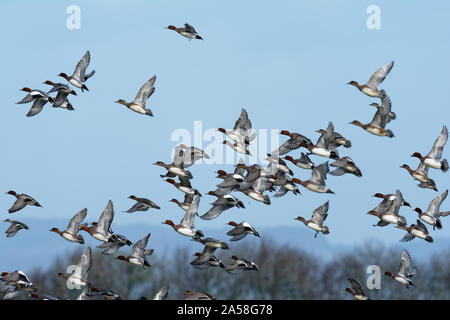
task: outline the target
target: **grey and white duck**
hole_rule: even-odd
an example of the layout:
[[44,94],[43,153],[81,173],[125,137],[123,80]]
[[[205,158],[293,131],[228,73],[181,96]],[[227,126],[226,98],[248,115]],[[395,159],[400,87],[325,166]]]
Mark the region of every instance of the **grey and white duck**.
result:
[[47,102],[54,103],[55,101],[49,94],[41,90],[35,89],[31,89],[28,87],[23,87],[20,91],[28,92],[27,96],[24,97],[21,101],[17,102],[17,104],[21,104],[28,103],[33,101],[32,107],[29,111],[26,116],[31,117],[36,115],[41,112],[44,106]]
[[132,102],[127,102],[122,99],[120,99],[114,102],[124,105],[131,110],[141,114],[151,116],[153,117],[153,113],[150,109],[146,108],[146,102],[153,93],[154,93],[155,89],[154,84],[156,80],[156,75],[155,75],[147,81],[142,86],[139,90],[135,98]]
[[293,180],[295,182],[312,191],[320,193],[330,193],[334,194],[334,192],[327,187],[325,182],[326,176],[329,171],[328,161],[312,168],[312,174],[310,180],[303,181],[299,179]]
[[371,97],[379,97],[379,92],[377,88],[384,80],[393,67],[395,61],[392,61],[387,64],[383,66],[375,72],[372,75],[367,83],[361,85],[355,81],[351,81],[346,84],[352,85],[358,88],[362,92],[367,95]]
[[88,49],[82,58],[77,64],[73,73],[70,77],[65,73],[61,73],[58,75],[66,79],[69,83],[78,88],[83,92],[84,90],[89,91],[85,83],[87,80],[95,74],[95,70],[92,70],[90,73],[86,74],[86,70],[89,65],[90,61],[90,53]]
[[399,215],[400,207],[406,203],[400,190],[396,190],[396,193],[394,197],[385,198],[379,205],[372,210],[368,212],[368,214],[376,216],[380,219],[376,225],[373,226],[378,226],[383,227],[389,224],[394,224],[402,226],[406,226],[407,222],[405,217]]
[[135,265],[142,266],[143,268],[148,267],[150,267],[150,265],[146,259],[146,256],[148,256],[152,254],[154,250],[152,249],[146,249],[150,235],[150,233],[145,236],[145,237],[138,241],[133,245],[132,252],[129,256],[126,257],[121,255],[117,256],[117,260],[122,260]]
[[313,211],[312,217],[310,220],[306,220],[306,219],[300,216],[299,216],[293,220],[298,220],[302,222],[308,227],[315,231],[316,231],[314,237],[318,237],[317,236],[320,232],[324,234],[324,235],[329,234],[329,230],[328,226],[324,226],[323,224],[326,219],[328,215],[329,204],[329,200]]
[[408,164],[404,164],[400,167],[408,171],[408,172],[414,179],[419,181],[418,187],[423,188],[427,188],[431,189],[435,191],[438,191],[434,180],[428,176],[428,171],[429,167],[426,166],[426,165],[421,162],[418,166],[416,170],[414,170],[407,165]]
[[334,131],[334,124],[330,121],[327,127],[323,132],[319,138],[316,144],[308,147],[308,148],[311,153],[316,155],[333,159],[339,159],[338,151],[335,149],[338,145],[333,142],[332,138]]
[[245,208],[243,202],[234,196],[230,194],[226,194],[223,196],[217,196],[213,190],[207,193],[218,198],[218,199],[211,203],[212,207],[204,214],[200,218],[204,220],[211,220],[217,218],[221,213],[234,207],[241,208]]
[[368,296],[363,291],[361,286],[357,280],[350,278],[346,279],[349,283],[351,287],[352,288],[347,288],[344,290],[348,292],[357,300],[369,300]]
[[425,225],[419,220],[417,220],[417,224],[412,224],[412,225],[408,227],[402,225],[398,225],[395,227],[406,231],[407,231],[407,233],[401,240],[400,238],[400,242],[408,242],[412,240],[417,237],[431,243],[433,242],[433,238],[430,236],[428,231]]
[[212,238],[202,238],[197,236],[192,238],[192,240],[203,244],[204,245],[204,249],[199,257],[198,255],[197,258],[191,262],[191,265],[201,265],[207,263],[213,254],[217,249],[228,250],[229,248],[228,244],[219,240]]
[[90,284],[87,280],[88,274],[92,266],[92,251],[89,246],[84,252],[74,270],[72,274],[58,273],[59,277],[64,279],[73,286],[78,289],[82,288],[86,286],[90,286]]
[[42,207],[39,202],[38,202],[33,198],[30,196],[26,194],[19,194],[12,190],[11,190],[6,193],[16,197],[16,200],[12,206],[8,211],[9,213],[13,213],[18,211],[24,208],[28,205],[31,206]]
[[55,98],[54,97],[53,107],[66,109],[69,110],[74,110],[73,106],[67,98],[69,94],[76,95],[77,95],[75,91],[68,86],[68,85],[60,83],[55,83],[49,80],[48,80],[43,83],[45,84],[53,86],[51,87],[53,88],[48,91],[48,93],[57,92],[57,94]]
[[279,134],[284,135],[291,137],[286,141],[279,147],[270,153],[273,155],[276,155],[281,156],[286,154],[301,147],[307,148],[308,149],[313,146],[313,144],[311,140],[305,136],[301,134],[295,132],[291,132],[287,130],[282,130]]
[[180,27],[178,28],[172,25],[170,25],[165,29],[173,30],[185,37],[191,39],[198,39],[203,40],[203,39],[190,24],[186,23],[185,22],[184,27]]
[[80,230],[80,225],[81,223],[85,218],[87,214],[87,209],[85,208],[79,212],[72,217],[67,228],[66,229],[62,231],[55,227],[54,227],[48,231],[54,232],[58,234],[63,238],[71,242],[75,242],[80,244],[84,244],[84,239],[82,235],[78,234]]
[[414,286],[414,283],[412,281],[412,277],[418,273],[417,267],[412,265],[412,261],[410,255],[406,249],[402,250],[401,259],[397,273],[395,273],[388,271],[384,272],[384,276],[385,275],[393,279],[409,288],[409,286]]
[[231,237],[229,241],[236,241],[240,240],[244,238],[248,235],[253,235],[257,237],[261,237],[258,231],[246,221],[244,221],[240,223],[239,224],[233,221],[231,221],[226,224],[234,227],[232,229],[226,233],[227,235]]
[[312,161],[311,160],[308,155],[302,152],[301,155],[302,156],[298,159],[295,159],[292,157],[288,155],[283,158],[291,162],[298,167],[306,170],[314,168],[315,166],[314,162]]
[[448,171],[449,165],[447,159],[442,159],[443,148],[447,142],[448,138],[448,128],[444,125],[439,135],[435,141],[431,150],[424,158],[419,152],[414,152],[411,157],[416,157],[420,159],[421,163],[428,167],[442,170],[444,172]]
[[443,192],[443,193],[439,195],[430,202],[428,209],[424,212],[419,208],[417,207],[413,210],[418,213],[420,219],[426,223],[433,226],[433,230],[438,229],[442,229],[442,224],[440,220],[440,217],[446,216],[450,215],[450,211],[443,211],[445,212],[440,211],[440,207],[442,203],[446,198],[448,194],[448,189]]
[[381,136],[385,136],[390,138],[394,137],[394,133],[389,129],[385,128],[387,124],[391,121],[393,112],[391,111],[392,107],[391,102],[388,98],[384,90],[381,90],[380,93],[382,101],[382,105],[377,107],[377,111],[374,116],[371,122],[367,124],[363,124],[357,120],[352,121],[351,124],[358,126],[362,128],[368,132],[374,135]]
[[172,220],[166,220],[161,223],[171,226],[175,231],[184,236],[191,237],[197,236],[202,238],[204,235],[202,231],[195,229],[194,224],[195,217],[198,211],[200,199],[200,195],[196,194],[194,198],[187,211],[180,223],[176,225]]

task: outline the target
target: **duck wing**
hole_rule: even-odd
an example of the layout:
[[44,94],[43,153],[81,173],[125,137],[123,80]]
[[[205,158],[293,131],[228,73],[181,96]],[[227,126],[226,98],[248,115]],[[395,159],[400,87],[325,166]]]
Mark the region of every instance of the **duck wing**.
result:
[[144,84],[140,89],[137,94],[134,100],[134,102],[142,106],[145,106],[147,99],[154,93],[155,89],[153,86],[156,80],[156,75],[155,75],[146,82]]
[[382,83],[387,75],[391,70],[394,64],[394,61],[391,61],[391,62],[383,66],[375,72],[372,75],[366,85],[373,89],[377,89],[378,85]]
[[442,156],[443,149],[448,139],[448,130],[446,126],[444,125],[442,130],[440,134],[435,141],[433,146],[431,150],[427,156],[431,158],[436,160],[440,160]]
[[196,195],[193,200],[180,224],[188,228],[194,228],[194,220],[197,213],[198,212],[200,197],[199,195]]
[[71,233],[75,235],[77,235],[80,229],[80,224],[85,218],[87,214],[87,209],[85,208],[73,216],[69,223],[66,231]]

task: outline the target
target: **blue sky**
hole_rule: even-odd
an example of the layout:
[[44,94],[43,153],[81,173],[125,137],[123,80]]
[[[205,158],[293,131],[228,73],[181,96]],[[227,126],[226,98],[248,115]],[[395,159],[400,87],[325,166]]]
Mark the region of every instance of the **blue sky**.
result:
[[[317,194],[301,188],[302,196],[289,194],[268,206],[238,195],[246,204],[246,210],[232,209],[213,221],[197,221],[199,229],[223,227],[230,219],[249,222],[258,227],[298,225],[299,230],[305,227],[292,219],[300,214],[309,217],[314,209],[330,199],[329,215],[326,222],[332,232],[326,237],[334,243],[355,244],[369,238],[397,244],[404,232],[391,227],[373,229],[376,218],[365,214],[379,202],[370,196],[376,192],[393,193],[398,188],[412,205],[425,209],[438,192],[422,188],[399,166],[405,163],[415,168],[419,160],[409,156],[415,151],[427,153],[450,115],[447,103],[450,44],[449,3],[444,1],[425,3],[421,1],[244,1],[159,1],[0,1],[0,23],[3,43],[2,58],[2,82],[3,101],[0,110],[0,136],[3,153],[0,175],[0,193],[11,189],[33,195],[44,208],[27,208],[10,216],[7,211],[14,200],[12,196],[0,194],[1,218],[15,218],[26,223],[27,218],[67,218],[85,207],[89,208],[87,221],[96,220],[109,199],[113,200],[116,211],[115,225],[148,224],[156,227],[167,218],[178,222],[183,214],[176,205],[168,202],[172,197],[182,200],[183,195],[159,177],[163,169],[152,164],[158,160],[170,162],[170,151],[178,143],[170,138],[175,129],[193,130],[195,121],[202,121],[203,130],[233,127],[242,107],[246,107],[254,129],[285,129],[301,133],[316,141],[319,136],[315,131],[333,121],[336,130],[352,141],[352,149],[339,149],[341,156],[348,155],[362,168],[363,176],[328,177],[327,182],[336,195]],[[95,69],[97,74],[86,83],[90,90],[71,99],[76,111],[53,109],[48,104],[40,114],[32,118],[24,117],[31,105],[15,105],[24,95],[18,90],[23,87],[45,88],[44,80],[64,82],[57,74],[64,72],[70,74],[86,50],[92,52],[89,70]],[[388,125],[395,135],[393,139],[374,136],[348,123],[357,119],[366,124],[372,119],[375,109],[368,104],[378,101],[364,95],[346,83],[352,79],[364,83],[374,71],[391,60],[396,61],[393,69],[381,86],[390,96],[397,118]],[[154,74],[157,74],[156,91],[147,103],[156,117],[152,118],[137,114],[114,102],[118,99],[132,100],[140,86]],[[205,194],[219,183],[214,173],[217,169],[233,170],[231,165],[202,165],[189,168],[194,176],[193,185]],[[126,198],[131,194],[150,198],[162,207],[161,211],[134,215],[123,214],[134,202]],[[186,22],[192,24],[204,40],[191,41],[163,28],[170,24],[181,26]],[[366,26],[368,5],[378,5],[381,10],[381,30],[369,30]],[[66,8],[73,4],[81,8],[81,30],[68,30]],[[432,169],[431,174],[441,192],[449,187],[449,175]],[[437,238],[450,236],[450,222],[443,218],[444,230],[431,232]],[[200,213],[205,213],[213,199],[206,194],[201,200]],[[400,210],[411,224],[418,216],[407,207]],[[294,167],[295,177],[307,180],[311,173]],[[0,245],[13,247],[18,238],[8,239],[0,237]],[[450,210],[450,202],[447,198],[441,209]],[[319,164],[327,159],[313,156],[313,161]],[[296,158],[301,154],[298,149],[290,154]],[[448,158],[450,154],[448,145],[443,154]],[[129,235],[135,240],[143,236]]]

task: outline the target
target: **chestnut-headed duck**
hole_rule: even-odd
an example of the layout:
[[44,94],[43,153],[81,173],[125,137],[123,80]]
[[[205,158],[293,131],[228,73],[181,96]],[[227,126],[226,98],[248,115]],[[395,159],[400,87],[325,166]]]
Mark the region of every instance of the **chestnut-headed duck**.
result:
[[205,152],[199,148],[193,146],[189,147],[183,144],[181,144],[175,147],[173,160],[173,164],[177,166],[182,168],[186,168],[191,166],[198,160],[203,158],[210,159],[210,156]]
[[30,228],[24,223],[19,221],[7,219],[6,219],[3,221],[11,224],[9,227],[5,232],[6,233],[6,237],[10,238],[17,234],[18,231],[23,229],[27,230]]
[[433,238],[430,236],[426,227],[420,220],[417,220],[417,224],[412,224],[412,225],[408,227],[400,225],[398,225],[395,227],[404,230],[408,232],[401,240],[400,238],[400,242],[408,242],[412,240],[416,237],[423,239],[428,242],[433,242]]
[[218,178],[223,177],[224,181],[217,185],[218,189],[214,191],[216,196],[223,196],[232,192],[232,191],[240,188],[240,186],[244,180],[245,167],[242,165],[244,164],[241,158],[239,162],[236,166],[233,174],[229,174],[222,170],[218,170]]
[[107,242],[113,234],[110,227],[112,222],[114,218],[114,214],[113,205],[111,200],[109,200],[98,221],[93,223],[89,228],[86,223],[80,226],[80,230],[86,231],[93,237],[98,240],[103,242]]
[[448,138],[448,128],[444,125],[440,134],[435,141],[433,146],[430,152],[424,157],[418,152],[413,153],[411,157],[416,157],[420,159],[423,164],[428,167],[439,169],[445,172],[449,169],[449,165],[447,159],[442,159],[441,161],[444,146],[447,142]]
[[27,205],[33,206],[42,207],[35,199],[30,196],[26,194],[17,194],[15,191],[11,190],[6,193],[16,197],[16,200],[12,206],[8,211],[9,213],[13,213],[18,211],[22,209]]
[[382,105],[380,106],[377,105],[377,111],[374,116],[371,122],[367,124],[363,124],[359,121],[355,120],[350,123],[360,127],[374,135],[381,136],[386,136],[391,138],[395,136],[392,131],[388,129],[385,129],[386,125],[391,121],[393,112],[392,114],[391,108],[392,108],[390,99],[387,96],[384,90],[381,90],[380,93]]
[[258,177],[249,188],[245,189],[238,189],[238,191],[242,192],[248,196],[249,197],[257,201],[262,202],[267,205],[270,205],[271,203],[270,199],[268,195],[264,195],[264,191],[268,190],[267,189],[268,183],[268,178],[266,177]]
[[151,208],[160,209],[160,207],[154,203],[154,202],[146,198],[139,198],[133,195],[131,195],[127,198],[137,201],[136,202],[131,208],[124,212],[131,213],[138,211],[146,211]]
[[[199,270],[205,270],[209,268],[218,268],[216,267],[223,269],[225,268],[225,264],[219,259],[214,255],[211,255],[209,259],[206,263],[200,264],[191,264],[192,267]],[[202,253],[198,252],[194,253],[194,255],[198,258],[202,257]]]
[[390,197],[385,199],[376,207],[372,210],[368,212],[368,214],[376,216],[380,219],[376,225],[373,226],[378,226],[383,227],[389,224],[395,224],[403,226],[406,226],[407,223],[405,217],[399,215],[399,211],[401,206],[405,203],[404,199],[400,190],[396,190],[395,196],[392,201]]
[[191,262],[191,265],[201,265],[207,263],[213,254],[217,249],[225,249],[225,250],[229,249],[229,247],[226,243],[213,238],[207,238],[201,239],[201,238],[197,236],[192,239],[192,240],[203,244],[204,245],[204,249],[199,257],[198,255],[197,258]]
[[[373,195],[373,197],[381,198],[385,201],[380,204],[381,205],[388,206],[387,204],[388,202],[390,206],[391,201],[392,201],[395,199],[396,195],[394,194],[383,194],[378,192]],[[411,206],[403,197],[401,206],[406,206],[411,207]]]
[[54,103],[55,103],[55,100],[50,95],[43,91],[35,89],[30,89],[29,87],[25,87],[20,90],[30,93],[27,96],[17,103],[18,104],[28,103],[32,101],[34,101],[32,106],[28,113],[26,115],[27,117],[31,117],[36,115],[41,112],[44,106],[47,102]]
[[410,255],[408,251],[404,249],[402,251],[400,264],[397,273],[393,273],[389,271],[384,272],[384,276],[385,275],[395,280],[409,288],[409,286],[414,286],[412,281],[412,277],[417,274],[418,270],[416,266],[412,266],[412,261]]
[[10,273],[6,272],[2,272],[0,275],[0,281],[4,281],[8,284],[2,287],[3,299],[11,299],[15,297],[22,291],[28,292],[28,293],[32,292],[36,292],[37,290],[24,272],[20,270],[15,271]]
[[170,25],[165,29],[173,30],[180,34],[181,35],[190,39],[198,39],[203,40],[203,39],[196,31],[192,26],[185,22],[184,27],[182,27],[178,28],[172,25]]
[[368,296],[365,294],[361,287],[361,286],[357,280],[350,278],[346,279],[349,283],[351,287],[352,288],[346,288],[345,291],[350,293],[356,300],[369,300]]
[[226,233],[226,234],[231,237],[229,241],[237,241],[242,239],[248,235],[248,234],[253,235],[257,237],[261,237],[258,231],[248,223],[244,221],[240,223],[239,224],[233,221],[231,221],[226,224],[235,227]]
[[204,220],[211,220],[217,218],[222,212],[234,207],[241,208],[245,208],[245,207],[242,201],[230,194],[227,194],[223,196],[219,196],[213,191],[211,191],[207,194],[218,197],[218,199],[212,203],[211,202],[212,207],[204,214],[200,218]]
[[227,130],[223,128],[218,128],[217,130],[223,133],[228,137],[235,142],[234,144],[228,143],[229,146],[235,145],[242,149],[244,149],[239,151],[235,149],[237,151],[241,153],[247,153],[248,151],[246,148],[250,143],[252,141],[257,137],[255,132],[252,133],[252,125],[247,113],[246,109],[242,108],[241,113],[232,130]]
[[291,132],[287,130],[282,130],[279,134],[284,135],[291,137],[289,139],[283,143],[280,147],[275,150],[271,152],[271,154],[280,156],[288,153],[293,150],[295,150],[301,147],[307,148],[307,149],[313,146],[313,145],[312,141],[308,138],[300,134],[295,132]]
[[297,179],[293,181],[312,191],[320,193],[330,193],[335,194],[327,187],[325,183],[326,175],[329,171],[328,161],[312,168],[312,174],[311,179],[304,181]]
[[32,287],[33,285],[29,278],[28,277],[23,271],[19,270],[15,270],[15,271],[10,273],[6,272],[2,272],[0,275],[0,280],[17,286],[18,287]]
[[[340,146],[344,146],[345,148],[349,148],[352,146],[351,141],[342,136],[341,134],[333,130],[333,132],[332,132],[329,144],[329,148],[331,149],[335,149]],[[320,129],[316,131],[316,132],[322,135],[327,132],[325,131],[327,130]]]
[[394,61],[391,61],[391,62],[385,65],[372,74],[372,75],[367,83],[362,85],[358,84],[359,83],[355,81],[351,81],[346,84],[352,85],[356,87],[362,92],[367,95],[371,97],[379,97],[379,92],[377,88],[383,81],[387,75],[391,70],[394,64]]
[[319,138],[316,144],[308,147],[309,151],[313,154],[333,159],[339,159],[338,151],[334,149],[338,146],[332,142],[332,135],[334,131],[334,126],[332,122],[329,122],[327,129],[323,133]]
[[95,70],[93,70],[88,74],[86,74],[86,70],[89,65],[90,61],[90,54],[89,49],[77,64],[73,73],[70,77],[65,73],[61,73],[58,75],[64,78],[71,84],[76,87],[81,89],[82,93],[84,90],[89,91],[85,84],[86,81],[95,74]]
[[213,296],[208,293],[202,291],[198,292],[189,291],[189,290],[184,293],[185,295],[185,299],[183,300],[216,300],[214,296]]
[[85,287],[86,286],[90,286],[90,283],[88,283],[87,278],[92,265],[92,252],[89,246],[83,253],[79,262],[76,266],[74,272],[71,274],[57,273],[60,278],[66,279],[66,281],[77,288]]
[[74,90],[69,87],[68,85],[60,83],[55,83],[49,80],[46,80],[46,81],[42,83],[45,84],[52,86],[52,88],[46,93],[51,93],[55,92],[60,93],[60,92],[65,93],[67,93],[67,95],[71,94],[76,96],[77,94]]
[[380,114],[381,115],[385,116],[385,122],[386,124],[390,122],[391,120],[395,120],[397,118],[395,113],[393,112],[392,111],[392,104],[391,100],[386,93],[384,89],[380,90],[381,105],[377,103],[372,103],[368,105],[371,106],[376,107]]
[[274,195],[274,197],[281,197],[285,195],[288,191],[291,191],[294,195],[301,194],[301,193],[297,186],[296,187],[296,183],[300,183],[300,180],[296,178],[292,178],[292,179],[284,173],[279,172],[281,173],[277,175],[277,179],[273,182],[274,185],[281,186],[278,190]]
[[160,166],[164,168],[168,171],[165,175],[160,175],[162,178],[167,177],[172,178],[176,176],[181,177],[185,177],[189,179],[192,179],[193,177],[189,170],[184,170],[184,168],[183,168],[172,163],[171,164],[167,164],[161,161],[158,161],[153,164]]
[[302,152],[301,155],[301,156],[299,159],[295,159],[292,157],[288,155],[283,158],[291,162],[298,167],[304,169],[311,169],[315,167],[315,165],[311,160],[306,154]]
[[329,229],[327,226],[323,226],[323,222],[326,220],[328,213],[327,214],[329,207],[329,200],[322,205],[313,211],[312,217],[310,220],[306,220],[306,219],[300,216],[294,219],[294,220],[298,220],[302,222],[308,227],[316,231],[314,237],[317,237],[318,233],[322,232],[324,235],[329,234]]
[[57,108],[61,108],[69,110],[74,110],[73,106],[67,98],[69,94],[77,95],[75,91],[73,90],[67,85],[60,83],[55,83],[49,80],[48,80],[43,83],[45,84],[52,85],[52,89],[47,93],[57,92],[57,94],[55,98],[54,97],[53,107]]
[[170,202],[176,203],[179,207],[185,211],[187,211],[189,207],[190,203],[191,204],[194,197],[194,195],[192,194],[185,193],[184,200],[183,202],[178,201],[180,200],[174,199],[174,198],[169,201]]
[[127,102],[122,99],[120,99],[114,102],[124,105],[130,109],[138,113],[151,116],[153,117],[153,112],[149,109],[145,108],[147,99],[155,92],[154,84],[156,80],[156,75],[155,75],[147,81],[139,90],[135,98],[132,102]]
[[201,194],[198,190],[193,188],[188,178],[183,177],[183,178],[178,179],[181,181],[179,182],[174,181],[176,180],[170,179],[166,179],[165,181],[175,186],[176,188],[184,193],[192,195],[197,195],[201,196]]
[[186,236],[191,237],[197,236],[202,237],[204,236],[203,231],[194,229],[194,222],[196,214],[197,214],[200,200],[200,195],[197,194],[194,198],[187,211],[185,215],[179,224],[175,225],[172,220],[166,220],[161,223],[171,226],[174,230],[182,235]]
[[432,200],[429,205],[427,210],[424,213],[420,208],[416,207],[414,210],[419,214],[419,218],[423,221],[433,226],[433,230],[438,229],[442,229],[442,224],[439,217],[450,215],[450,211],[441,212],[440,207],[442,203],[446,198],[448,194],[448,189]]
[[78,234],[80,230],[80,225],[81,223],[85,218],[87,214],[87,209],[85,208],[73,216],[69,223],[68,227],[63,231],[58,230],[60,229],[54,227],[54,228],[50,229],[49,231],[57,233],[62,237],[67,240],[72,242],[76,242],[82,244],[84,244],[84,239],[82,235]]
[[406,169],[411,176],[416,180],[417,180],[421,182],[417,185],[421,188],[427,188],[431,189],[435,191],[438,191],[434,180],[428,177],[428,167],[426,166],[421,162],[416,170],[411,169],[408,164],[404,164],[400,167]]
[[247,260],[243,258],[238,258],[238,257],[234,255],[230,257],[232,258],[231,259],[235,260],[224,268],[226,272],[231,274],[235,274],[239,271],[253,271],[251,270],[259,271],[259,268],[255,262]]
[[349,173],[354,175],[358,177],[361,177],[362,175],[361,171],[355,163],[350,157],[346,156],[336,160],[329,166],[336,167],[338,168],[328,173],[331,175],[336,176],[340,176],[346,174],[344,173]]
[[112,234],[108,241],[96,247],[104,249],[101,254],[107,255],[111,255],[118,251],[118,249],[125,245],[129,246],[133,245],[131,244],[133,243],[124,236],[119,234]]
[[143,238],[134,244],[133,246],[131,255],[127,256],[127,257],[120,255],[117,258],[118,260],[122,260],[135,265],[142,266],[143,268],[148,267],[150,267],[150,265],[146,259],[146,255],[147,256],[152,254],[154,250],[152,249],[146,249],[150,235],[150,233]]

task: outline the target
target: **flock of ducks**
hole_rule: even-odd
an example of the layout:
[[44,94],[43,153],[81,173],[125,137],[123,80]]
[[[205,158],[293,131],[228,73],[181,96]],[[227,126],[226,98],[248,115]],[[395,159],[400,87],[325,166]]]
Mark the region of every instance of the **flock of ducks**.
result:
[[[158,161],[153,164],[165,169],[161,177],[184,195],[182,202],[173,197],[170,201],[183,210],[184,216],[178,224],[169,219],[162,222],[179,234],[202,245],[203,250],[193,253],[194,259],[189,263],[192,267],[201,270],[215,268],[231,274],[248,271],[259,271],[257,263],[231,254],[231,262],[225,263],[214,254],[219,250],[233,250],[226,242],[205,236],[203,232],[195,227],[195,217],[208,221],[214,220],[224,212],[233,208],[245,208],[244,203],[234,195],[240,193],[258,202],[271,206],[271,198],[268,193],[274,193],[272,198],[301,194],[298,185],[315,193],[335,194],[326,184],[327,175],[341,176],[347,173],[362,178],[362,171],[349,156],[340,157],[338,148],[352,148],[352,142],[337,132],[331,120],[325,129],[317,129],[320,136],[316,143],[300,133],[283,130],[279,133],[289,139],[267,155],[267,167],[258,164],[246,165],[242,158],[231,173],[218,169],[216,178],[221,180],[216,189],[206,194],[216,199],[205,213],[199,214],[199,204],[203,194],[191,185],[193,174],[187,169],[202,158],[208,159],[209,155],[199,148],[181,144],[176,146],[171,164]],[[147,234],[140,240],[133,244],[126,236],[113,232],[111,228],[114,217],[113,203],[110,199],[97,222],[83,223],[87,216],[86,208],[75,214],[64,231],[55,226],[49,230],[56,233],[65,240],[83,245],[85,241],[81,231],[101,242],[98,248],[102,249],[102,253],[124,262],[144,268],[152,267],[148,259],[155,250],[147,248],[151,233]],[[426,211],[415,208],[419,218],[416,224],[407,225],[406,217],[399,215],[401,206],[409,206],[398,189],[395,194],[378,193],[373,196],[383,199],[376,207],[368,212],[379,219],[375,226],[383,227],[392,224],[408,233],[399,241],[410,241],[416,238],[434,242],[424,223],[438,229],[442,228],[441,217],[449,215],[450,211],[442,212],[440,206],[447,196],[448,189],[433,200]],[[393,132],[385,126],[397,118],[385,89],[377,89],[394,66],[394,62],[390,62],[375,72],[366,84],[361,85],[354,81],[348,82],[368,96],[380,99],[380,103],[371,103],[377,110],[371,122],[365,125],[355,119],[352,123],[377,136],[394,137]],[[443,149],[448,139],[448,131],[445,125],[429,153],[424,157],[417,151],[411,155],[421,160],[417,170],[413,170],[406,164],[402,166],[420,183],[419,187],[437,190],[436,184],[428,175],[428,168],[438,169],[444,172],[448,171],[448,161],[442,158]],[[78,95],[68,85],[47,80],[45,84],[53,86],[48,92],[25,87],[21,90],[29,93],[18,104],[34,102],[27,117],[38,115],[48,101],[55,107],[74,110],[68,99],[68,95]],[[92,249],[87,246],[72,274],[58,273],[59,277],[78,289],[82,289],[78,299],[84,300],[94,296],[102,296],[106,299],[121,299],[114,291],[99,289],[87,280],[92,264]],[[256,137],[246,109],[242,108],[240,115],[232,129],[217,128],[227,137],[222,143],[243,155],[250,155],[248,147]],[[22,291],[37,299],[57,299],[40,293],[23,271],[17,270],[11,273],[2,272],[0,280],[4,284],[3,295],[4,299],[12,298]],[[146,107],[147,100],[155,92],[156,74],[143,84],[132,103],[121,99],[115,101],[140,114],[153,116],[153,112]],[[314,231],[314,238],[320,233],[324,235],[331,233],[329,227],[324,224],[329,211],[330,201],[328,200],[314,210],[310,219],[299,216],[295,218]],[[411,279],[418,271],[417,267],[413,267],[409,253],[403,249],[397,274],[386,270],[385,275],[408,287],[414,285]],[[91,53],[87,51],[70,77],[63,73],[58,74],[71,85],[83,91],[88,89],[85,83],[95,72],[86,73]],[[248,234],[260,238],[259,232],[250,223],[230,221],[228,225],[233,228],[226,233],[231,242],[242,241]],[[8,211],[13,214],[29,206],[42,207],[33,197],[12,190],[7,193],[17,199]],[[161,209],[159,205],[149,199],[130,195],[129,199],[136,202],[125,213],[132,213]],[[190,39],[202,39],[191,25],[185,24],[183,29],[171,25],[166,28]],[[357,280],[348,278],[350,288],[344,289],[360,301],[368,299]],[[30,229],[24,222],[6,219],[10,226],[5,232],[10,239],[21,230]],[[301,169],[312,172],[308,180],[297,179],[286,161]],[[184,295],[187,300],[215,298],[206,292],[194,292],[187,290]],[[167,284],[154,295],[154,299],[166,299],[170,288]],[[310,159],[312,155],[333,160],[329,166],[329,160],[317,164]],[[128,255],[115,255],[120,248],[126,246],[132,247]],[[289,154],[301,148],[305,148],[298,159]],[[52,98],[50,93],[58,93]],[[336,169],[330,171],[330,166]]]

